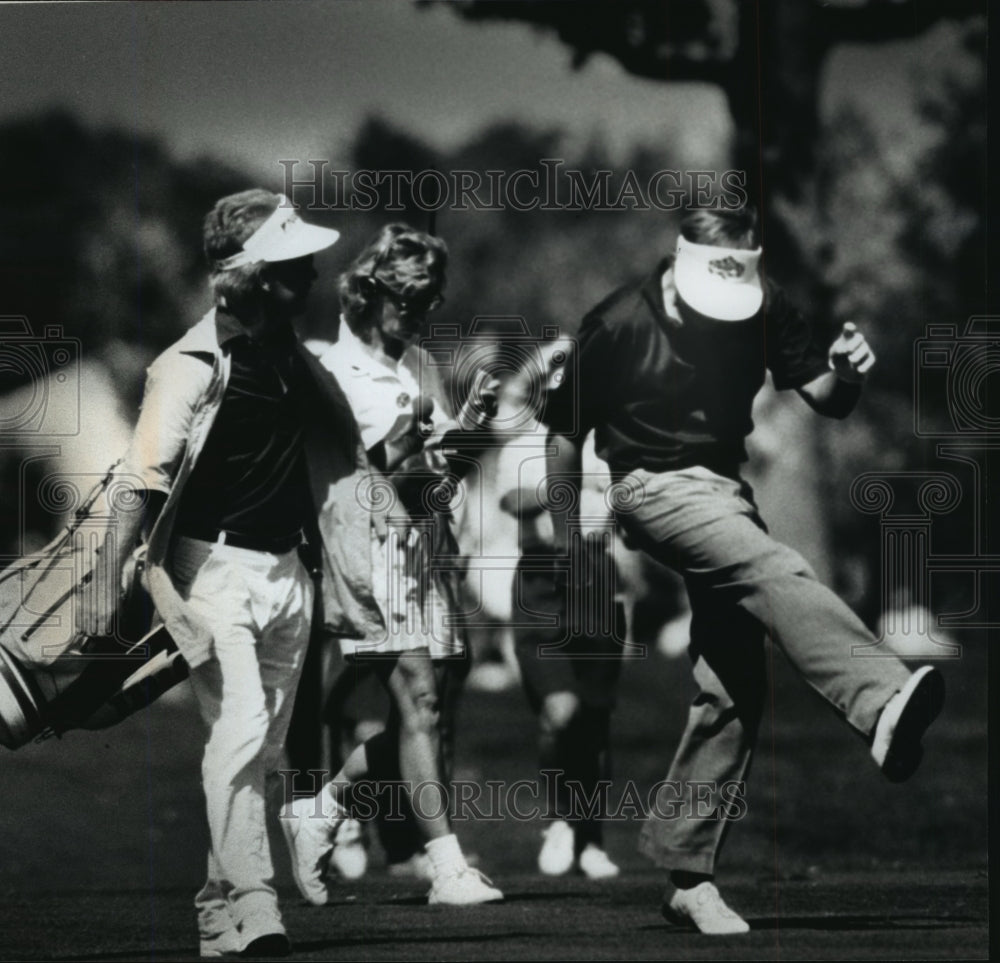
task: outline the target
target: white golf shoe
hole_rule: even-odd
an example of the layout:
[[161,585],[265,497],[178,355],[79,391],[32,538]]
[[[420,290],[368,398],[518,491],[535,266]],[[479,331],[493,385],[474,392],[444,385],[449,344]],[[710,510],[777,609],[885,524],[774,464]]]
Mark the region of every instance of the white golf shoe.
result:
[[713,883],[705,881],[690,889],[677,889],[669,901],[663,907],[663,915],[669,922],[679,925],[693,926],[700,932],[707,935],[720,935],[741,934],[749,931],[749,924],[730,908],[724,901]]
[[222,958],[238,954],[241,948],[240,936],[235,925],[230,928],[210,936],[201,934],[199,942],[199,957],[203,959]]
[[343,821],[335,834],[330,864],[344,880],[359,880],[367,872],[368,862],[367,842],[362,825],[357,820],[348,818]]
[[568,873],[573,866],[575,857],[575,832],[566,820],[556,819],[543,833],[544,841],[538,856],[538,869],[543,875],[560,876]]
[[618,876],[620,871],[618,866],[613,862],[605,851],[593,843],[588,843],[581,852],[578,859],[578,867],[581,873],[589,879],[594,880],[610,879]]
[[466,865],[457,868],[452,872],[436,877],[428,894],[428,904],[449,905],[470,905],[502,901],[504,897],[502,892],[492,885],[491,881],[480,871]]

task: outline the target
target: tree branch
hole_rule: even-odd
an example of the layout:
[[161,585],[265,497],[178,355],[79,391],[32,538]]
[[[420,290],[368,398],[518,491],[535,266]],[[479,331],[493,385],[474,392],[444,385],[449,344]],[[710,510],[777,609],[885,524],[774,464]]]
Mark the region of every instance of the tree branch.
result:
[[963,19],[973,16],[986,16],[988,0],[883,0],[865,0],[859,3],[852,0],[812,0],[815,6],[818,25],[834,43],[877,43],[914,37],[922,33],[941,20],[950,19]]
[[[666,81],[698,81],[725,84],[727,66],[738,53],[740,5],[749,6],[756,0],[574,0],[533,0],[460,0],[447,4],[469,20],[517,20],[553,30],[572,51],[575,67],[597,51],[614,56],[628,71],[639,76]],[[764,20],[790,12],[809,22],[811,34],[823,38],[826,48],[844,42],[882,42],[917,36],[939,21],[986,14],[987,0],[777,0],[760,0]],[[444,0],[416,0],[421,4]]]

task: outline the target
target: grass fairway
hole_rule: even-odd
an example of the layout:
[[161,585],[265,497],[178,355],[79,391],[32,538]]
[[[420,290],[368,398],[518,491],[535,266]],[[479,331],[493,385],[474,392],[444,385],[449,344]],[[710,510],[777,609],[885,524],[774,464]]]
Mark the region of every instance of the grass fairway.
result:
[[[949,690],[944,715],[927,736],[925,764],[909,784],[889,786],[873,768],[864,745],[797,679],[779,654],[773,657],[774,688],[749,785],[747,815],[731,832],[720,869],[719,884],[731,905],[751,921],[747,937],[709,938],[671,928],[658,914],[664,876],[635,852],[638,819],[624,818],[607,826],[607,847],[624,871],[618,880],[594,885],[575,876],[544,880],[533,873],[541,823],[508,818],[464,821],[455,826],[466,847],[508,895],[505,905],[459,909],[424,906],[425,885],[386,878],[377,863],[364,881],[337,885],[333,905],[316,910],[295,899],[283,849],[275,847],[287,922],[299,958],[320,960],[613,959],[962,959],[987,957],[987,682],[985,645],[966,644],[963,659],[942,664]],[[0,755],[3,819],[0,835],[0,886],[3,908],[0,959],[184,960],[195,957],[197,945],[191,900],[201,881],[206,843],[199,778],[200,733],[194,706],[184,690],[110,731],[82,733]],[[615,794],[631,779],[641,795],[663,775],[684,719],[690,687],[687,665],[652,657],[626,665],[615,729]],[[534,775],[534,727],[520,692],[468,693],[463,703],[457,778],[514,782]]]

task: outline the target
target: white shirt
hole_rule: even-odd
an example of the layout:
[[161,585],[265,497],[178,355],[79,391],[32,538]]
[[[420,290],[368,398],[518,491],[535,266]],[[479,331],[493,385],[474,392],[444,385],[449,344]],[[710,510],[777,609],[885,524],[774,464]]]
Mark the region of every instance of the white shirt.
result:
[[411,427],[414,400],[422,394],[435,402],[430,422],[444,422],[447,418],[447,412],[434,392],[424,389],[413,372],[410,355],[420,349],[409,349],[403,359],[396,361],[377,352],[354,334],[341,317],[339,339],[319,356],[320,363],[334,374],[346,396],[357,420],[366,450],[383,440],[394,441]]

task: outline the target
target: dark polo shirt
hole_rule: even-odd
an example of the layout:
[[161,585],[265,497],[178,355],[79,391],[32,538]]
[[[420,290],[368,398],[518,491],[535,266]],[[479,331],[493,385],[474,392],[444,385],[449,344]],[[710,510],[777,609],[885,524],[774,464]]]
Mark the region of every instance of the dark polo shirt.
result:
[[304,386],[311,382],[294,350],[296,342],[291,326],[284,326],[260,340],[251,339],[237,320],[220,309],[216,317],[216,331],[220,346],[225,346],[231,355],[231,371],[221,406],[188,484],[179,511],[177,531],[205,538],[221,530],[266,542],[299,531],[310,508],[302,439],[303,435]]
[[753,429],[751,406],[770,369],[777,390],[800,387],[828,370],[826,347],[818,344],[813,330],[776,284],[766,282],[763,309],[748,321],[722,322],[699,316],[681,322],[667,315],[663,305],[662,279],[673,259],[666,258],[646,281],[618,289],[586,315],[578,332],[576,352],[561,383],[547,395],[543,420],[554,432],[579,439],[594,428],[597,453],[618,477],[640,467],[657,473],[700,465],[734,478],[746,456],[745,439]]

